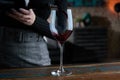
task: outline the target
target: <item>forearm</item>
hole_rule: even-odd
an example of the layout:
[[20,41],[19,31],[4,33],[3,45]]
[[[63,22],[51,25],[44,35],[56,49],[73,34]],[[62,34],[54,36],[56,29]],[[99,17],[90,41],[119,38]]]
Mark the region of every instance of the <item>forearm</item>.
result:
[[[55,27],[59,29],[58,30],[60,33],[63,32],[66,27],[67,15],[67,0],[56,0],[55,3],[56,4],[58,9],[57,10],[57,18],[58,22],[57,20],[57,26]],[[53,38],[54,39],[50,30],[50,28],[49,23],[45,20],[41,19],[43,18],[37,17],[36,18],[36,19],[33,25],[35,31],[39,32],[41,34],[46,36],[50,38]]]
[[36,19],[34,23],[31,27],[32,27],[32,31],[33,30],[39,34],[43,35],[50,38],[54,39],[54,38],[50,30],[50,28],[49,23],[45,20],[39,17],[36,17]]

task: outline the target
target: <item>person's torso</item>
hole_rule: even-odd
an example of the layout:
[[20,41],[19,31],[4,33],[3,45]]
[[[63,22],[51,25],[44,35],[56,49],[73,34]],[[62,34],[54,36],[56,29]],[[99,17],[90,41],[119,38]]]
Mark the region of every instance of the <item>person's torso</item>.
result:
[[[46,43],[43,38],[44,37],[40,35],[31,31],[27,30],[20,29],[14,28],[9,28],[9,26],[7,27],[0,27],[0,55],[2,55],[0,59],[4,63],[7,65],[11,66],[15,66],[19,67],[19,66],[23,67],[39,65],[39,66],[50,65],[50,60],[48,51]],[[50,8],[49,4],[50,0],[30,0],[29,4],[28,5],[29,8],[34,8],[34,11],[36,15],[44,19],[47,19],[49,16],[50,12]],[[3,17],[5,18],[0,19],[0,21],[3,21],[3,23],[9,25],[10,23],[10,27],[14,26],[17,27],[21,26],[19,27],[26,26],[12,19],[5,16]],[[19,0],[15,0],[17,1]]]

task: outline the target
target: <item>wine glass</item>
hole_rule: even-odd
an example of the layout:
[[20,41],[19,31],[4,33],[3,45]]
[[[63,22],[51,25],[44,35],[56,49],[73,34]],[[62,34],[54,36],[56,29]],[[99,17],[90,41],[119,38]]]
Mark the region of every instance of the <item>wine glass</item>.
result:
[[50,29],[52,34],[55,38],[58,43],[58,45],[60,49],[60,65],[58,70],[55,70],[50,73],[54,76],[61,76],[70,75],[73,73],[69,71],[64,69],[63,64],[63,47],[65,42],[71,34],[73,31],[73,25],[72,10],[71,9],[67,9],[67,24],[66,22],[67,25],[64,31],[65,32],[59,33],[58,28],[55,27],[57,27],[56,24],[56,10],[51,10],[50,23]]

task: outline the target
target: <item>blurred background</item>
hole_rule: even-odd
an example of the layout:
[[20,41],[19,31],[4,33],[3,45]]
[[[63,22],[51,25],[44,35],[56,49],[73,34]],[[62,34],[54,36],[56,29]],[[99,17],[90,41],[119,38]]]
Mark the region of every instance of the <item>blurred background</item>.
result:
[[[69,64],[73,63],[77,64],[82,63],[99,63],[104,62],[119,61],[120,59],[120,0],[68,0],[68,8],[72,9],[73,18],[74,26],[74,30],[72,34],[66,42],[64,46],[64,64]],[[48,46],[48,48],[50,52],[50,56],[52,60],[52,64],[58,64],[59,62],[59,48],[56,41],[47,38]]]

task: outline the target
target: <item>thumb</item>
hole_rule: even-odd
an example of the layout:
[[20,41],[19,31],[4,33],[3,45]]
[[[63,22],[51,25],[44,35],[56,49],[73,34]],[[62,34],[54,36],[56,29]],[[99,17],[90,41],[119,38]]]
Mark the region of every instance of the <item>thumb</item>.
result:
[[30,13],[33,14],[34,14],[34,13],[33,9],[29,9]]
[[19,9],[21,13],[22,11],[22,13],[27,15],[28,13],[29,15],[29,10],[23,9],[25,8],[20,8],[21,9]]

